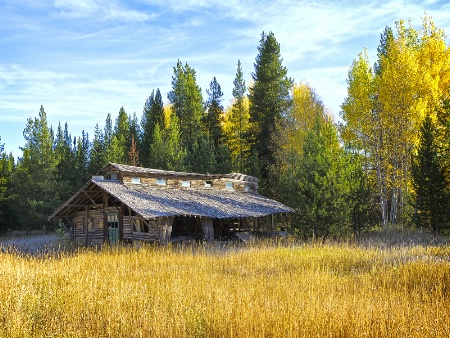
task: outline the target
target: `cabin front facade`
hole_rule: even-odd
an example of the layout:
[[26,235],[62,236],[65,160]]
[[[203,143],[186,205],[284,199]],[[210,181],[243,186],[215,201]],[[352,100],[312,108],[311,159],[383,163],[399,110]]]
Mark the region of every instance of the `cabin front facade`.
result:
[[65,203],[56,210],[49,218],[63,220],[71,225],[74,230],[74,241],[84,245],[100,245],[106,242],[115,243],[120,241],[129,242],[141,241],[165,244],[186,239],[201,239],[208,241],[227,239],[234,233],[246,230],[257,231],[272,227],[273,214],[289,213],[292,209],[280,203],[257,194],[258,180],[250,176],[236,173],[215,175],[167,171],[111,163],[106,166]]

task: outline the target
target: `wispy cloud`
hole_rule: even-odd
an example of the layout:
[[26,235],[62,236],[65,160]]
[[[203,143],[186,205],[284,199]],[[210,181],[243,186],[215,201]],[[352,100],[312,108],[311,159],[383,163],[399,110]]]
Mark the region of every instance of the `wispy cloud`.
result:
[[63,17],[74,19],[89,18],[95,18],[100,20],[145,21],[155,17],[155,13],[150,14],[140,11],[127,8],[114,3],[113,1],[95,0],[54,0],[54,6],[57,11],[57,13]]

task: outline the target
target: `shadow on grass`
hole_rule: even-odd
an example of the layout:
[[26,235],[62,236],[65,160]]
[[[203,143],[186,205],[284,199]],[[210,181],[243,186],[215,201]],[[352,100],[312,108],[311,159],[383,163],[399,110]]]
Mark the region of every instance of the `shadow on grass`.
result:
[[356,239],[356,244],[365,247],[394,248],[421,246],[435,246],[450,245],[450,238],[444,235],[436,234],[418,229],[398,226],[382,228],[377,228],[371,231],[358,235]]
[[67,236],[58,236],[52,233],[52,234],[27,235],[19,236],[0,236],[0,252],[4,252],[23,255],[41,256],[72,252],[75,248],[73,243]]

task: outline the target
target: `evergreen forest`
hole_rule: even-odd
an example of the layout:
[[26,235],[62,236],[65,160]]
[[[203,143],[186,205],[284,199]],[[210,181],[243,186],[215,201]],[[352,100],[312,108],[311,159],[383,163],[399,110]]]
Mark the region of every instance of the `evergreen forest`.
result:
[[370,61],[366,50],[362,51],[349,67],[346,96],[338,116],[333,116],[314,89],[306,82],[294,82],[283,63],[280,46],[272,32],[262,32],[251,76],[251,83],[245,83],[241,62],[237,59],[232,101],[228,107],[223,106],[223,92],[217,79],[213,75],[205,98],[197,83],[195,69],[178,59],[173,69],[170,91],[164,96],[158,88],[151,89],[140,116],[119,106],[117,115],[106,114],[103,125],[96,124],[93,135],[72,135],[67,122],[60,122],[57,126],[49,125],[45,108],[41,106],[36,117],[24,121],[22,154],[18,158],[6,153],[0,137],[0,234],[12,230],[52,229],[58,225],[47,222],[48,216],[78,190],[107,163],[114,162],[159,169],[205,173],[223,173],[238,172],[259,178],[259,192],[293,208],[291,233],[302,238],[321,237],[343,238],[380,226],[401,225],[415,227],[435,233],[448,233],[450,221],[450,51],[444,30],[436,27],[430,17],[425,17],[420,31],[401,20],[381,32],[376,60]]

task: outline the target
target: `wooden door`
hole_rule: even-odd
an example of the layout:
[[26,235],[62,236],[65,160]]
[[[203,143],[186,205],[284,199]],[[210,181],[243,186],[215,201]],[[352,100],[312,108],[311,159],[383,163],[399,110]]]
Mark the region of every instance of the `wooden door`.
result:
[[108,213],[107,216],[107,222],[109,237],[109,241],[111,244],[118,243],[119,241],[119,217],[118,213]]

